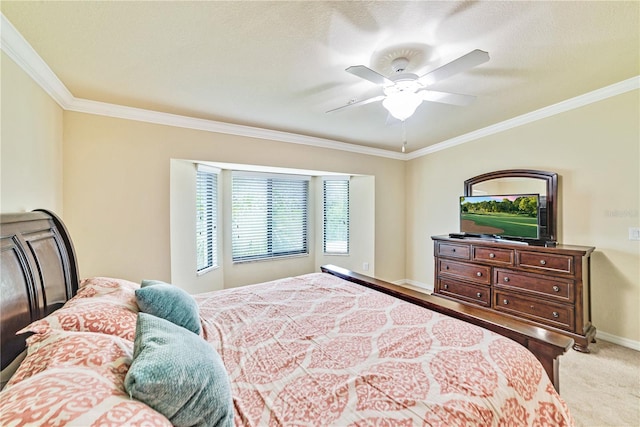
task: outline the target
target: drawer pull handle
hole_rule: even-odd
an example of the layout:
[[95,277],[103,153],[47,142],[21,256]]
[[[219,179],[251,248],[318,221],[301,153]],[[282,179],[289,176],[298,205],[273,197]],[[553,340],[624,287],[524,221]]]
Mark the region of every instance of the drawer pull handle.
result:
[[552,313],[552,314],[554,318],[558,318],[559,317],[559,313],[555,311]]
[[490,253],[489,256],[489,258],[495,258],[495,254],[494,253]]
[[449,266],[447,264],[445,267],[446,270],[449,270]]
[[453,247],[452,252],[454,252],[455,254],[456,250],[455,247],[454,249]]
[[476,294],[477,298],[481,298],[482,296],[483,295],[479,292]]
[[504,299],[503,302],[504,305],[508,305],[509,301],[506,299]]
[[560,290],[559,286],[553,286],[553,288],[552,288],[554,292],[559,292]]
[[546,266],[546,261],[544,260],[540,260],[540,264],[544,266],[545,264]]
[[447,284],[443,284],[445,285],[443,286],[446,291],[448,289],[448,285]]
[[482,272],[478,272],[475,274],[479,277],[482,277]]
[[509,282],[510,280],[511,279],[507,276],[505,276],[503,280],[505,281],[503,282]]

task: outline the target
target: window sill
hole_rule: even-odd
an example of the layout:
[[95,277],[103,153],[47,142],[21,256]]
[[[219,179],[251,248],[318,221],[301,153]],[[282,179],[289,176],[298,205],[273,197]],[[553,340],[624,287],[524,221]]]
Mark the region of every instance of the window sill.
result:
[[201,270],[200,270],[196,272],[196,276],[199,277],[204,275],[219,268],[219,266],[214,266]]
[[241,264],[270,261],[276,261],[297,258],[309,257],[309,253],[305,254],[285,255],[282,256],[262,258],[255,259],[241,260],[235,260],[231,262],[234,264]]

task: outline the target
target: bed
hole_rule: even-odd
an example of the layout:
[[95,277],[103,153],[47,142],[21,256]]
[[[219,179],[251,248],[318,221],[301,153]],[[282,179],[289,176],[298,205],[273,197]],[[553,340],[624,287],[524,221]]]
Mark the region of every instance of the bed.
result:
[[[241,426],[314,425],[355,426],[573,425],[571,414],[558,393],[558,357],[572,345],[571,340],[538,328],[358,274],[333,266],[324,266],[320,272],[231,289],[189,296],[177,287],[153,281],[135,283],[119,278],[97,277],[79,280],[73,245],[63,222],[50,211],[2,216],[2,371],[7,384],[0,393],[0,425],[237,425]],[[147,375],[157,381],[149,386]]]

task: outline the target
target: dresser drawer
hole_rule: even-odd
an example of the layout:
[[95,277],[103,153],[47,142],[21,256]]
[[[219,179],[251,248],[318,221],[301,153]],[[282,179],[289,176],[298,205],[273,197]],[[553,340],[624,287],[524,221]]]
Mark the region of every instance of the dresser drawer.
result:
[[437,254],[440,256],[450,257],[469,260],[470,258],[470,246],[462,244],[442,243],[438,243],[438,249]]
[[517,264],[521,267],[534,269],[543,271],[563,273],[571,274],[575,274],[574,269],[573,257],[568,255],[558,255],[536,252],[518,251],[517,258]]
[[502,291],[496,289],[494,292],[494,308],[499,311],[505,312],[516,316],[530,319],[538,322],[573,332],[575,326],[574,319],[574,306],[549,302],[534,298],[528,298],[520,295]]
[[458,299],[489,307],[491,303],[491,288],[484,286],[458,282],[451,280],[443,279],[439,279],[437,285],[437,290],[439,294],[452,296]]
[[488,262],[494,264],[510,265],[514,265],[514,250],[506,249],[479,247],[474,246],[472,259],[475,261]]
[[482,265],[452,261],[444,259],[438,259],[438,274],[457,277],[479,283],[489,285],[491,282],[491,267]]
[[534,294],[547,296],[562,302],[574,302],[574,282],[570,280],[555,279],[533,274],[524,273],[506,269],[497,269],[494,270],[494,286],[501,288],[516,288]]
[[553,246],[543,246],[521,245],[510,242],[471,238],[459,239],[448,236],[433,236],[434,246],[434,292],[445,298],[466,304],[491,308],[492,312],[519,319],[540,328],[562,333],[574,339],[574,349],[588,353],[588,347],[595,337],[596,329],[592,323],[590,301],[593,294],[590,288],[590,257],[595,248],[560,244]]

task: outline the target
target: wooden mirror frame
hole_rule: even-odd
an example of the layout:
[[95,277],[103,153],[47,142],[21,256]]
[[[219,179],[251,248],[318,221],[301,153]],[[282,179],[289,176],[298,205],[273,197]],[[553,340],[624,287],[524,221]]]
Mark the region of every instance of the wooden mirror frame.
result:
[[464,196],[471,196],[473,193],[473,186],[486,181],[503,178],[527,178],[543,180],[546,186],[546,231],[540,233],[539,240],[544,242],[557,240],[557,218],[558,174],[545,171],[522,169],[512,169],[492,172],[487,173],[470,178],[464,182]]

